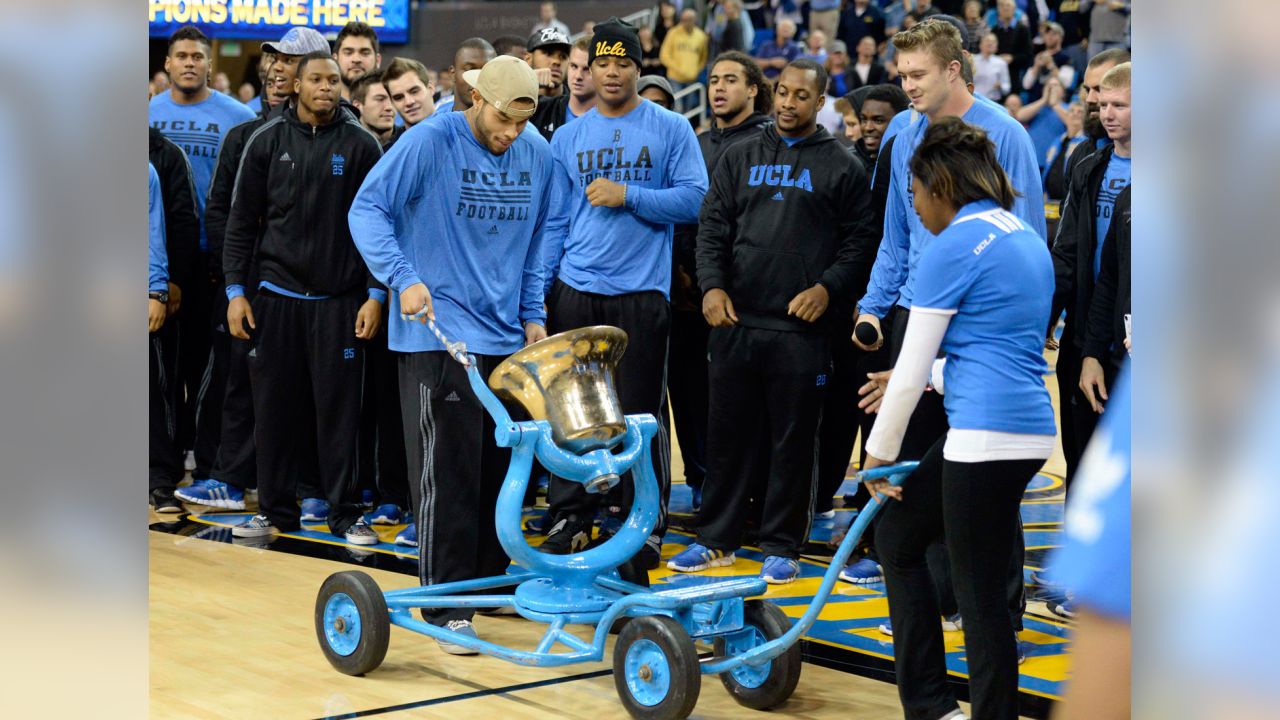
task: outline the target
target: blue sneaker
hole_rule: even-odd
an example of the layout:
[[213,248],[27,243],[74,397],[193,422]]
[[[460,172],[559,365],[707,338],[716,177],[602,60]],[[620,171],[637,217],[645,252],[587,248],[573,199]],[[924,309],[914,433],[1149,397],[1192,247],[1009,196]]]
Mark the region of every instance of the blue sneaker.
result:
[[1015,632],[1015,638],[1017,650],[1017,661],[1018,665],[1022,665],[1026,660],[1028,655],[1028,651],[1031,646],[1030,643],[1017,639],[1017,636]]
[[377,525],[399,525],[403,520],[403,514],[398,505],[392,504],[384,504],[379,506],[368,515],[367,522]]
[[1050,570],[1046,569],[1036,569],[1031,571],[1030,576],[1031,582],[1047,589],[1055,589],[1061,587]]
[[374,498],[375,500],[373,491],[367,489],[362,491],[361,502],[366,508],[373,508]]
[[799,563],[795,559],[779,556],[769,556],[764,560],[761,576],[768,584],[786,584],[794,581],[800,573]]
[[736,559],[734,553],[726,553],[722,551],[710,549],[694,542],[684,550],[672,558],[667,564],[668,569],[687,573],[696,572],[712,568],[732,565]]
[[848,582],[856,584],[869,584],[883,581],[883,570],[881,565],[868,557],[864,557],[844,567],[839,575],[839,579]]
[[416,547],[418,546],[416,523],[410,523],[407,527],[395,536],[394,543],[397,545]]
[[313,522],[317,523],[326,522],[330,510],[330,506],[328,502],[322,499],[316,498],[303,498],[301,505],[301,513],[300,520],[304,522]]
[[1068,598],[1059,599],[1048,601],[1046,605],[1049,611],[1055,615],[1064,619],[1072,620],[1076,618],[1076,612],[1073,599]]
[[893,635],[893,631],[891,623],[891,620],[887,619],[877,627],[882,634],[892,637]]
[[[477,638],[477,634],[471,621],[464,619],[457,619],[446,622],[445,628],[455,633],[471,638]],[[452,655],[475,655],[479,652],[463,646],[443,640],[437,639],[437,643],[441,650]]]
[[700,511],[702,504],[702,495],[703,495],[701,487],[695,488],[691,487],[691,503],[692,511],[696,513]]
[[179,488],[174,492],[175,496],[185,502],[225,509],[236,510],[241,510],[245,509],[244,492],[240,489],[222,482],[211,479],[206,479],[186,487]]

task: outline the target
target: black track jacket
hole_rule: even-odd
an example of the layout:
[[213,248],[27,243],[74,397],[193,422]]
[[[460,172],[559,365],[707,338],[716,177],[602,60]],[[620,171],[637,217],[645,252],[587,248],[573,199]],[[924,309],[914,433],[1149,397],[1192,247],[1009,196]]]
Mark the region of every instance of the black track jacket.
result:
[[225,283],[246,285],[261,217],[266,219],[258,251],[261,280],[301,294],[335,296],[363,287],[380,288],[367,269],[352,240],[347,219],[348,210],[362,182],[382,153],[377,139],[340,107],[330,123],[314,128],[300,121],[292,106],[257,129],[246,143],[234,188],[223,248]]

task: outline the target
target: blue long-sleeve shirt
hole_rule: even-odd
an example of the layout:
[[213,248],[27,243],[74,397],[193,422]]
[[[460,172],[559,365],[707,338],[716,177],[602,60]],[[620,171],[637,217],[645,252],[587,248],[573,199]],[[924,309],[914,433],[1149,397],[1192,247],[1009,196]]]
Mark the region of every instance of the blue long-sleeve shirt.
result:
[[347,216],[353,240],[374,276],[390,288],[389,347],[405,353],[444,349],[425,323],[400,319],[399,293],[418,282],[424,283],[431,294],[438,325],[450,340],[463,340],[474,353],[508,355],[524,346],[523,322],[544,323],[542,261],[542,239],[548,210],[553,167],[549,145],[530,125],[504,153],[495,156],[476,139],[463,112],[439,114],[407,130],[367,176]]
[[[866,293],[858,304],[859,311],[883,318],[895,303],[905,308],[911,307],[914,290],[914,272],[922,252],[935,236],[926,229],[913,209],[909,164],[928,127],[928,118],[922,115],[909,122],[912,111],[908,110],[896,116],[889,128],[899,128],[892,152],[891,173],[883,236]],[[984,129],[995,146],[997,160],[1010,179],[1016,196],[1012,212],[1043,238],[1047,235],[1044,215],[1042,182],[1035,150],[1027,131],[1001,107],[990,101],[975,97],[975,101],[961,119]]]
[[[550,147],[555,161],[554,205],[545,233],[546,289],[558,278],[576,290],[610,296],[656,290],[667,296],[670,290],[673,225],[695,223],[708,186],[707,172],[697,140],[687,119],[646,100],[622,118],[607,118],[594,109],[556,131]],[[626,185],[625,207],[592,207],[586,196],[586,188],[599,177]]]
[[164,211],[165,211],[159,176],[154,166],[149,163],[148,200],[148,216],[149,238],[148,253],[149,269],[148,292],[166,292],[168,288],[168,263]]

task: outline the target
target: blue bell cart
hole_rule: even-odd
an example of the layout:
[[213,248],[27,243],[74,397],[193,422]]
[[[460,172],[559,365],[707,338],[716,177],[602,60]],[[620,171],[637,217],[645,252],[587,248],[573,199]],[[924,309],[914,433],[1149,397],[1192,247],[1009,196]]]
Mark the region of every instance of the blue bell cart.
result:
[[[657,590],[622,580],[617,569],[640,550],[656,524],[661,503],[649,448],[659,426],[652,415],[625,415],[625,431],[600,448],[578,453],[558,445],[548,420],[514,421],[472,363],[465,362],[472,389],[496,422],[497,445],[512,449],[511,461],[497,503],[495,523],[502,547],[521,570],[501,576],[383,592],[369,575],[358,571],[337,572],[323,583],[314,608],[318,643],[332,666],[344,674],[360,676],[376,669],[386,657],[391,624],[524,666],[549,667],[604,660],[609,629],[625,618],[611,655],[616,689],[625,708],[634,718],[670,720],[688,717],[698,700],[702,675],[716,675],[738,703],[754,709],[769,709],[785,701],[795,691],[801,672],[800,637],[812,626],[858,541],[881,505],[874,498],[850,527],[806,613],[794,624],[775,604],[759,598],[768,586],[759,577],[739,578],[693,587]],[[627,471],[635,473],[635,496],[630,514],[617,534],[590,550],[560,557],[535,551],[525,540],[521,529],[522,503],[535,456],[554,475],[584,484],[592,492],[605,492]],[[528,620],[546,625],[534,649],[518,649],[459,634],[421,620],[418,608],[510,608]],[[917,465],[905,463],[861,473],[861,479],[886,478],[897,486]],[[712,644],[714,656],[700,661],[694,641]],[[571,625],[589,628],[588,640],[569,630]]]

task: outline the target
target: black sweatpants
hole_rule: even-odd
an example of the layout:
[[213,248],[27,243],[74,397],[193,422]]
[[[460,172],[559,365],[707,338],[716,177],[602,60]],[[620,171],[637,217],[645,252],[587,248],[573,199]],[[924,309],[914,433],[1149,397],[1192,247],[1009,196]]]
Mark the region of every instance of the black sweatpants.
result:
[[406,511],[411,510],[409,487],[407,477],[404,431],[400,405],[399,354],[388,349],[387,313],[384,305],[383,321],[378,335],[364,344],[368,371],[365,378],[363,411],[360,424],[361,462],[359,488],[374,490],[375,505],[389,503],[397,505]]
[[252,342],[232,337],[228,340],[225,390],[222,406],[221,437],[211,477],[245,491],[257,487],[257,462],[254,439],[255,423],[252,387],[249,370],[248,356],[253,347]]
[[[830,366],[829,337],[819,333],[786,332],[738,326],[712,329],[710,340],[710,386],[707,481],[705,485],[698,542],[709,548],[730,552],[740,548],[753,487],[763,479],[759,544],[764,554],[797,558],[808,537],[817,485],[818,429]],[[757,453],[756,448],[768,448],[768,453]]]
[[880,516],[875,537],[885,575],[894,639],[896,680],[907,720],[934,720],[959,707],[948,682],[939,606],[925,556],[931,544],[944,539],[954,578],[956,599],[963,622],[973,717],[994,720],[1018,718],[1018,673],[1015,632],[1008,604],[1008,564],[1019,532],[1020,501],[1027,485],[1044,463],[1043,459],[961,463],[943,459],[944,437],[927,453],[905,485],[902,501],[889,501]]
[[708,423],[708,372],[707,349],[710,329],[701,313],[672,310],[670,349],[667,367],[668,388],[675,433],[683,460],[685,483],[692,488],[701,489],[706,475],[706,439]]
[[[510,563],[498,540],[495,524],[496,502],[510,462],[511,450],[496,446],[494,422],[472,390],[465,369],[444,351],[399,354],[399,372],[404,440],[413,506],[416,517],[420,584],[429,585],[501,575]],[[467,608],[423,610],[425,619],[441,626],[454,619],[472,619],[475,610]],[[487,378],[504,357],[475,354],[481,376]]]
[[159,331],[149,334],[148,343],[149,369],[149,491],[161,488],[175,489],[184,472],[178,440],[178,411],[177,396],[179,381],[177,376],[178,354],[177,349],[178,331],[176,322],[166,321]]
[[[828,382],[822,412],[822,420],[819,430],[819,483],[814,512],[824,512],[831,509],[834,496],[847,475],[853,448],[860,432],[865,442],[876,417],[859,409],[859,388],[867,382],[867,361],[870,354],[858,348],[852,341],[852,329],[842,329],[831,336],[832,373]],[[865,457],[865,449],[859,454]]]
[[339,538],[360,517],[362,509],[355,492],[359,460],[358,439],[365,360],[362,346],[355,338],[355,317],[364,300],[363,290],[324,300],[297,300],[261,289],[252,304],[257,326],[248,360],[253,386],[260,509],[277,528],[287,531],[299,528],[300,511],[296,498],[298,469],[310,466],[304,459],[306,428],[314,428],[320,486],[331,507],[328,519],[330,531]]
[[220,289],[210,277],[207,268],[207,255],[199,253],[186,283],[182,285],[182,302],[177,317],[179,328],[179,369],[182,383],[178,396],[180,404],[179,435],[182,449],[194,451],[196,467],[192,474],[195,479],[210,478],[219,444],[223,376],[216,362],[215,341],[218,335],[215,326],[222,325],[225,345],[226,302],[224,294],[219,302]]
[[[662,293],[655,291],[609,296],[581,292],[557,280],[548,297],[548,332],[552,334],[587,326],[612,325],[628,333],[628,345],[616,371],[615,383],[622,411],[626,414],[651,413],[657,420],[660,428],[652,443],[652,456],[661,499],[659,519],[653,533],[660,539],[667,529],[667,507],[670,491],[670,448],[667,417],[663,411],[666,394],[666,372],[671,315],[670,304]],[[552,524],[572,514],[585,521],[594,518],[601,502],[600,496],[587,493],[581,484],[552,476],[547,494]],[[629,512],[634,494],[633,474],[629,472],[605,498],[607,514],[624,516]]]
[[1075,345],[1074,322],[1067,321],[1060,341],[1055,372],[1058,384],[1060,429],[1066,469],[1064,493],[1068,492],[1080,462],[1091,428],[1086,422],[1085,428],[1089,431],[1084,439],[1080,439],[1077,428],[1081,420],[1087,421],[1087,415],[1094,414],[1078,389],[1081,367],[1080,348]]

